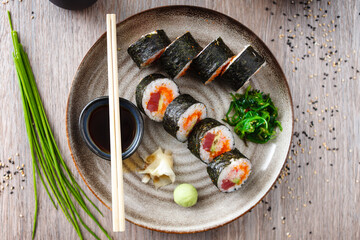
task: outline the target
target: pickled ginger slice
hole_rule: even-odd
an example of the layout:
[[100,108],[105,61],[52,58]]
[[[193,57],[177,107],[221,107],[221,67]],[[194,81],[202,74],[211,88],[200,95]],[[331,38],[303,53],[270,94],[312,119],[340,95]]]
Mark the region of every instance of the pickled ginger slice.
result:
[[172,153],[166,150],[164,151],[160,148],[153,153],[145,159],[145,169],[138,172],[141,174],[146,174],[142,178],[142,182],[147,183],[152,179],[154,185],[156,189],[161,187],[175,182],[175,174],[173,170],[173,160]]

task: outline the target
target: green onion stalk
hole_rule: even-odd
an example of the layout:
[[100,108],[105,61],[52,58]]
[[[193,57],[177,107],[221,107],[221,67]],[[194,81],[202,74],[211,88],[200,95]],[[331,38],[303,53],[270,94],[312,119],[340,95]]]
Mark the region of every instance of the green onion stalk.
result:
[[77,209],[78,206],[92,219],[106,236],[109,240],[111,238],[92,213],[86,204],[84,197],[103,216],[101,212],[80,187],[62,157],[56,143],[45,112],[36,84],[29,60],[27,55],[19,41],[18,34],[13,29],[10,13],[8,10],[8,14],[14,50],[12,54],[15,65],[21,96],[24,113],[25,124],[28,137],[32,160],[35,206],[34,219],[32,233],[32,240],[35,236],[38,211],[37,186],[37,180],[36,176],[38,176],[52,203],[56,209],[60,208],[77,233],[80,239],[83,239],[80,224],[91,234],[97,239],[100,239],[86,224],[81,217]]

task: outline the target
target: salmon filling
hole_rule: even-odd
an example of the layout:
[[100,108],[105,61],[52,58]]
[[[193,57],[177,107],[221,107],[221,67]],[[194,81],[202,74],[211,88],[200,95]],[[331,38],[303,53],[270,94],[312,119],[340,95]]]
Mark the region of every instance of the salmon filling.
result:
[[196,110],[189,116],[184,120],[183,125],[183,129],[186,129],[186,133],[189,133],[195,125],[197,123],[201,120],[202,112],[203,111],[197,110]]

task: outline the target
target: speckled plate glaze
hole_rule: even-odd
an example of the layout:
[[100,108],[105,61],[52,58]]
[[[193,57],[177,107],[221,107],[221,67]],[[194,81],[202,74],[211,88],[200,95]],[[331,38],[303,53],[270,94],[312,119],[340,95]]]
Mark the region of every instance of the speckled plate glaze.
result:
[[[204,231],[218,227],[237,219],[257,204],[271,188],[283,167],[290,145],[293,127],[293,113],[291,95],[284,75],[277,61],[263,42],[247,28],[232,18],[212,10],[197,7],[183,6],[171,6],[147,10],[128,18],[117,25],[119,76],[119,95],[135,103],[135,89],[139,81],[148,74],[161,71],[161,66],[156,65],[140,71],[126,52],[129,45],[137,40],[142,35],[157,29],[164,29],[171,40],[189,30],[202,47],[220,36],[235,54],[239,52],[249,43],[265,58],[267,63],[249,82],[253,87],[269,93],[279,110],[279,117],[284,130],[273,140],[266,144],[249,144],[248,148],[236,135],[236,147],[250,159],[253,165],[252,174],[240,190],[227,194],[219,192],[210,180],[206,171],[206,165],[191,154],[186,143],[181,143],[165,132],[161,124],[152,121],[145,117],[145,129],[143,141],[135,155],[124,161],[124,184],[126,219],[131,222],[143,227],[159,231],[177,233],[190,233]],[[111,189],[110,162],[98,157],[88,149],[81,137],[78,125],[79,114],[87,103],[97,97],[108,95],[106,44],[106,36],[104,33],[87,53],[77,71],[69,94],[66,119],[68,141],[74,162],[80,174],[90,189],[102,203],[111,208]],[[176,81],[182,93],[187,93],[206,104],[208,109],[208,116],[221,121],[230,103],[229,88],[222,86],[221,82],[217,81],[205,86],[199,80],[188,74]],[[152,184],[141,183],[141,177],[134,169],[143,167],[138,156],[144,158],[160,147],[173,151],[176,183],[156,190]],[[192,184],[197,188],[199,195],[198,203],[192,208],[183,208],[173,203],[173,190],[179,184],[184,182]]]

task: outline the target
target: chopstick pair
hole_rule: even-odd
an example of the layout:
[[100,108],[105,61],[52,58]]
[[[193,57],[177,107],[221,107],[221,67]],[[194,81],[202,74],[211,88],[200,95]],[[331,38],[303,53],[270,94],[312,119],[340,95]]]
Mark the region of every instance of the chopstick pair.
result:
[[108,70],[109,105],[110,129],[111,169],[112,199],[112,209],[113,231],[116,232],[121,232],[125,231],[125,222],[124,199],[123,180],[122,157],[121,137],[120,120],[120,112],[118,86],[118,65],[117,56],[116,23],[116,14],[106,14],[107,30],[107,48]]

